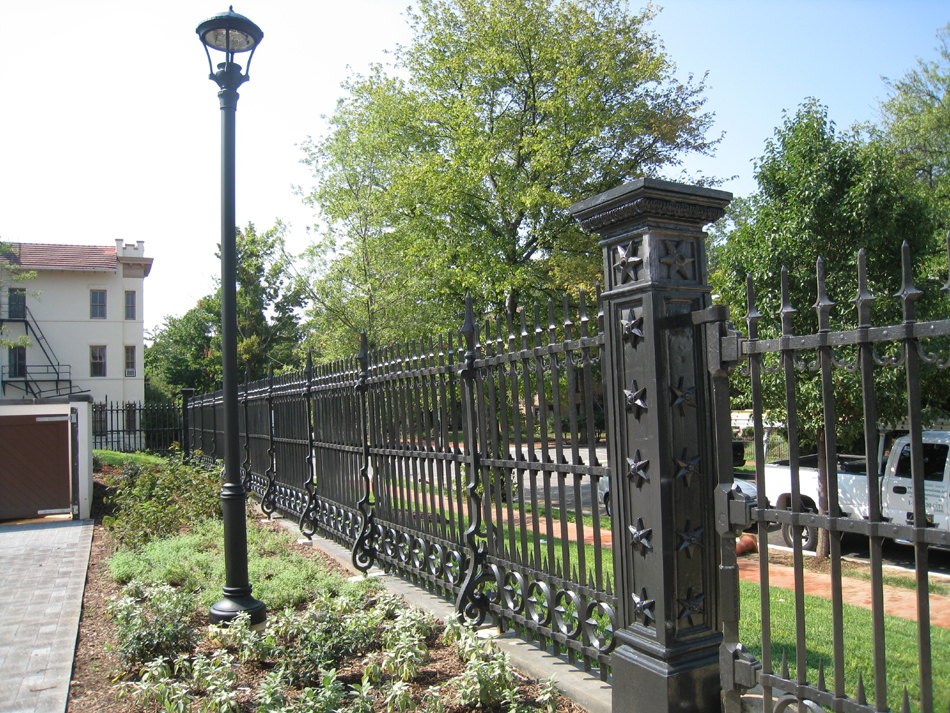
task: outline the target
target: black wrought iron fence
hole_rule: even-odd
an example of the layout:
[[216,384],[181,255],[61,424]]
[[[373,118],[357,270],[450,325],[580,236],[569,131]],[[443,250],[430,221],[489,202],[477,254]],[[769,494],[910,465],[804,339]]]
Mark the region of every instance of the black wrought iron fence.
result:
[[[756,308],[755,285],[748,281],[748,339],[740,344],[752,395],[758,499],[753,516],[758,528],[760,602],[761,641],[744,642],[760,649],[761,668],[747,655],[741,656],[729,684],[754,681],[763,686],[765,711],[781,711],[791,704],[847,711],[919,710],[926,713],[945,709],[950,692],[946,678],[934,677],[933,656],[946,659],[947,651],[932,651],[928,553],[931,546],[950,547],[950,522],[940,516],[948,501],[945,462],[924,464],[933,447],[925,442],[921,379],[926,368],[945,373],[950,363],[950,319],[922,322],[916,319],[915,301],[924,294],[914,287],[909,247],[903,246],[903,287],[897,295],[904,315],[901,324],[875,327],[871,321],[871,301],[864,251],[859,252],[853,330],[830,331],[830,316],[835,305],[827,299],[821,262],[817,266],[818,333],[795,335],[786,273],[782,274],[780,334],[770,339],[759,338],[762,316]],[[910,543],[914,547],[916,588],[916,653],[897,660],[888,640],[884,598],[883,543],[888,538]],[[801,429],[802,383],[814,382],[820,392],[827,477],[827,505],[817,503],[807,493]],[[810,529],[825,529],[829,536],[831,597],[830,643],[807,612],[803,535]],[[865,536],[870,542],[871,615],[868,629],[848,625],[842,579],[843,565],[841,536]],[[879,407],[885,378],[889,397],[903,397],[910,433],[905,449],[909,464],[903,483],[884,485],[888,471],[878,457]],[[769,378],[783,387],[787,412],[789,497],[777,503],[777,474],[766,472],[763,388]],[[770,595],[769,532],[784,526],[793,532],[794,631],[774,630],[776,598]],[[842,426],[835,404],[844,389],[841,374],[853,374],[858,385],[852,396],[863,413],[862,468],[846,467],[838,452],[838,433]],[[916,672],[917,686],[904,687],[888,685],[896,667]],[[908,493],[906,507],[888,508],[892,491]],[[868,668],[856,670],[852,663],[865,652],[872,652]],[[737,646],[739,638],[727,636],[726,646]],[[935,706],[935,690],[941,701]]]
[[92,407],[94,448],[125,452],[148,451],[159,453],[170,452],[174,444],[180,444],[182,439],[182,406],[173,403],[109,402],[105,403],[94,403]]
[[[600,374],[601,313],[591,320],[583,295],[578,305],[548,305],[545,314],[536,307],[530,320],[522,309],[516,319],[488,319],[479,330],[471,312],[461,335],[432,338],[427,343],[362,351],[358,357],[248,384],[241,392],[245,482],[261,498],[264,510],[295,517],[306,535],[319,531],[353,549],[355,565],[365,570],[375,562],[455,599],[468,619],[492,618],[501,628],[513,626],[547,646],[555,642],[587,668],[598,667],[606,678],[614,622],[610,521],[603,504],[609,475],[605,442],[598,442],[597,422],[603,396]],[[191,400],[192,448],[213,459],[221,442],[218,393]]]
[[[778,335],[764,340],[750,284],[747,339],[728,327],[728,311],[711,303],[702,226],[722,216],[730,194],[644,178],[571,207],[583,228],[602,236],[606,284],[592,319],[583,300],[476,323],[469,304],[461,331],[414,345],[368,350],[350,359],[248,384],[240,391],[244,481],[266,508],[296,518],[304,533],[320,532],[352,548],[354,564],[363,571],[375,563],[455,599],[458,614],[471,622],[488,618],[546,646],[555,645],[581,666],[612,673],[614,713],[668,710],[740,713],[742,692],[761,684],[768,713],[793,707],[862,713],[913,708],[933,713],[935,692],[943,701],[947,683],[935,680],[928,589],[928,547],[950,545],[950,532],[927,498],[920,375],[925,367],[946,374],[950,359],[950,319],[918,322],[907,250],[900,325],[872,326],[863,257],[859,271],[855,328],[830,330],[830,300],[818,299],[818,333],[794,335],[786,290]],[[911,542],[916,556],[916,653],[898,662],[885,625],[881,547],[885,537]],[[866,512],[844,509],[838,497],[835,396],[844,372],[856,379],[864,429]],[[880,392],[903,384],[909,429],[905,511],[885,517],[876,445]],[[829,493],[827,512],[811,512],[802,494],[801,435],[797,419],[801,376],[811,369],[822,406]],[[853,532],[871,541],[872,632],[866,640],[846,629],[840,535]],[[746,368],[752,401],[758,502],[750,502],[735,486],[728,372]],[[823,528],[830,536],[831,633],[820,643],[810,634],[801,535],[809,528]],[[764,377],[780,382],[787,399],[788,501],[768,501],[762,390]],[[792,602],[793,634],[776,636],[767,539],[784,526],[794,543],[794,587],[778,596]],[[216,459],[224,442],[220,392],[193,398],[185,412],[189,448]],[[741,611],[736,539],[750,525],[759,533],[760,611]],[[906,694],[887,684],[895,666],[914,667],[919,683]],[[855,649],[873,650],[873,664],[861,672],[849,656]],[[747,634],[743,622],[761,621],[761,634]]]

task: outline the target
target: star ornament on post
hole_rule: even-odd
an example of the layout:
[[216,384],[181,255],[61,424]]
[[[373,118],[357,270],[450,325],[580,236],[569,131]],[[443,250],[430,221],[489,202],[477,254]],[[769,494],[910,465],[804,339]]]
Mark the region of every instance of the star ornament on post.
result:
[[688,269],[689,264],[694,262],[694,258],[686,257],[686,240],[675,241],[667,239],[662,239],[667,251],[666,256],[660,258],[660,262],[669,267],[669,275],[672,279],[674,273],[679,275],[684,279],[690,279],[691,275]]
[[701,593],[694,595],[692,587],[688,587],[686,598],[676,600],[681,606],[678,616],[678,620],[688,619],[691,626],[695,624],[693,617],[701,617],[704,613],[704,606],[705,594]]
[[648,551],[652,551],[653,547],[651,542],[652,532],[652,528],[645,528],[642,518],[638,518],[635,526],[627,526],[631,536],[631,545],[640,548],[641,554],[645,556]]
[[687,557],[691,559],[694,551],[696,547],[702,547],[701,538],[704,532],[704,527],[699,527],[693,530],[691,527],[691,520],[686,521],[685,531],[676,532],[681,539],[681,543],[677,548],[678,551],[686,551]]
[[634,612],[635,616],[642,616],[646,625],[647,620],[655,620],[655,615],[654,611],[655,603],[654,599],[648,599],[645,587],[643,587],[639,596],[635,593],[631,594],[634,604]]
[[640,419],[642,412],[647,411],[647,406],[645,402],[646,394],[646,388],[638,388],[636,380],[633,380],[630,389],[623,392],[626,400],[626,408],[633,411],[637,420]]
[[682,459],[674,459],[674,462],[678,469],[674,476],[675,479],[684,478],[687,487],[691,487],[692,477],[700,475],[698,464],[701,459],[699,455],[689,460],[686,455],[686,450],[684,450]]
[[627,312],[627,318],[621,320],[622,334],[623,341],[627,342],[636,349],[638,343],[644,339],[643,326],[644,320],[642,316],[636,317],[633,308]]
[[642,460],[639,448],[635,453],[634,458],[626,458],[629,469],[627,474],[629,478],[634,478],[638,487],[642,486],[643,482],[649,482],[649,477],[645,472],[649,464],[649,460]]
[[643,263],[643,259],[637,255],[638,251],[638,244],[634,241],[630,241],[624,246],[617,245],[617,257],[614,264],[619,272],[619,283],[623,284],[629,281],[637,281],[638,277],[638,271]]

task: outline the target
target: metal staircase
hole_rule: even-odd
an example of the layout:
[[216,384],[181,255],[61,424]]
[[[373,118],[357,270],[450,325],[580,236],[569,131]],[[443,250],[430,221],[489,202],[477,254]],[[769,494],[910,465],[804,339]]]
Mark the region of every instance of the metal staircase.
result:
[[61,396],[88,392],[72,383],[70,365],[60,363],[44,333],[28,308],[23,302],[16,301],[0,306],[0,331],[7,323],[22,324],[24,335],[30,338],[30,346],[38,346],[47,363],[36,364],[3,364],[2,373],[2,396],[10,395],[16,397],[22,395],[38,398]]

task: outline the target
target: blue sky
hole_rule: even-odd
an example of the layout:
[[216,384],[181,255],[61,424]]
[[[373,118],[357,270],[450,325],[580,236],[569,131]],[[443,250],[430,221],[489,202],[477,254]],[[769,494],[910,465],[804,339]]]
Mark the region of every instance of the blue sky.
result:
[[[156,265],[146,283],[145,328],[155,328],[165,314],[181,315],[212,289],[212,277],[220,270],[214,254],[219,235],[219,115],[215,85],[207,79],[207,60],[193,29],[205,18],[226,9],[226,4],[204,0],[120,0],[52,1],[0,0],[0,96],[4,108],[0,128],[0,238],[11,241],[88,244],[143,240]],[[880,75],[898,78],[915,66],[917,57],[934,59],[935,32],[950,21],[950,8],[945,1],[708,2],[669,0],[652,25],[681,74],[709,72],[707,108],[716,114],[715,133],[726,132],[714,158],[686,159],[687,171],[735,178],[722,187],[742,196],[755,190],[752,165],[786,109],[792,111],[809,95],[828,105],[831,117],[843,128],[856,121],[876,121],[878,100],[887,94]],[[238,106],[238,223],[254,222],[263,230],[279,218],[289,223],[288,246],[297,253],[307,246],[313,217],[291,188],[312,185],[297,144],[324,131],[321,114],[331,113],[348,72],[386,59],[385,50],[410,40],[403,14],[407,0],[307,0],[245,0],[234,7],[260,25],[265,34]]]

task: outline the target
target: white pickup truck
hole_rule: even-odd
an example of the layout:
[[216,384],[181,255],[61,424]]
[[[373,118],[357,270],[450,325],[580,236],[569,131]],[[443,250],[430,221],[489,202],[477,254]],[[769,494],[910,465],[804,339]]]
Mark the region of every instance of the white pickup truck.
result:
[[[925,477],[925,509],[934,527],[950,530],[950,464],[947,457],[950,446],[950,431],[926,431],[922,434]],[[913,524],[912,488],[910,477],[910,448],[908,436],[901,436],[893,442],[881,477],[882,516],[898,524]],[[866,468],[866,459],[862,456],[838,455],[838,498],[841,511],[845,516],[863,519],[869,518],[868,487]],[[773,509],[791,508],[792,481],[789,460],[764,465],[765,494]],[[810,455],[799,458],[799,485],[803,510],[817,512],[818,496],[817,455]],[[806,549],[814,549],[817,543],[817,528],[804,528],[803,533],[803,544]],[[792,526],[783,525],[782,532],[787,545],[793,546]],[[885,440],[883,436],[879,462],[883,461]]]

